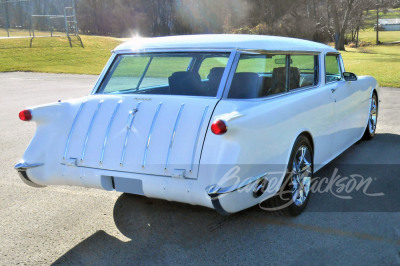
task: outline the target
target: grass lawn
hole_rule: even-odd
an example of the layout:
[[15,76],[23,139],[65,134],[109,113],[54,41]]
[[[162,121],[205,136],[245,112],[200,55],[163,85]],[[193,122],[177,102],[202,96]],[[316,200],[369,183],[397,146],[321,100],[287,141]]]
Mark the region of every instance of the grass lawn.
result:
[[[122,40],[110,37],[88,36],[82,36],[85,48],[79,47],[76,40],[73,48],[70,48],[67,38],[36,38],[33,43],[33,48],[29,48],[30,39],[0,39],[0,72],[22,71],[56,73],[93,74],[99,74],[110,56],[110,51],[120,44]],[[347,48],[347,51],[342,53],[346,66],[346,70],[356,73],[358,75],[370,75],[376,78],[382,86],[400,87],[400,45],[383,45],[381,46],[369,46],[356,49]],[[171,64],[164,69],[172,69]],[[360,38],[366,38],[363,34],[361,33]],[[209,71],[207,68],[203,74]]]
[[[360,30],[359,39],[361,43],[374,44],[376,43],[376,31],[373,30],[373,28],[368,28],[370,29]],[[400,41],[400,31],[380,31],[379,34],[379,41],[384,43]]]
[[110,56],[110,51],[122,42],[112,37],[81,36],[85,49],[79,46],[76,38],[74,38],[74,47],[70,48],[69,43],[66,37],[44,38],[40,38],[34,39],[32,48],[29,48],[30,38],[16,39],[0,39],[0,72],[21,71],[43,72],[54,73],[96,74],[100,73]]
[[347,48],[347,52],[342,52],[344,63],[346,67],[346,71],[353,72],[359,75],[369,75],[376,78],[381,86],[394,87],[400,87],[400,45],[395,45],[391,46],[385,45],[379,46],[370,46],[357,49]]
[[[399,87],[400,89],[400,45],[371,45],[356,49],[346,47],[347,52],[342,52],[342,54],[347,71],[353,72],[359,75],[369,75],[375,77],[379,82],[380,86]],[[367,14],[366,29],[360,31],[359,40],[365,44],[375,44],[376,40],[376,33],[373,29],[374,25],[376,22],[376,11],[372,10]],[[382,42],[391,42],[400,41],[400,31],[379,31],[379,40]],[[400,18],[400,8],[390,10],[385,15],[382,11],[378,14],[381,19]]]

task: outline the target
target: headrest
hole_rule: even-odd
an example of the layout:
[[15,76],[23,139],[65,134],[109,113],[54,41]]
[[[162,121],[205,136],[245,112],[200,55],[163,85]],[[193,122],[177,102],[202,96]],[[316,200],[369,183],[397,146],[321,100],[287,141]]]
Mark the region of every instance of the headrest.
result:
[[171,94],[176,95],[200,95],[201,85],[201,79],[200,75],[196,72],[179,71],[181,72],[176,72],[172,74],[169,78],[169,83]]
[[240,73],[236,73],[233,78],[231,86],[228,97],[230,98],[243,99],[250,99],[259,97],[260,87],[260,79],[258,74],[257,73],[247,72],[244,72]]
[[211,69],[209,74],[208,77],[210,80],[210,77],[213,77],[221,79],[223,74],[225,70],[225,68],[223,67],[215,67]]

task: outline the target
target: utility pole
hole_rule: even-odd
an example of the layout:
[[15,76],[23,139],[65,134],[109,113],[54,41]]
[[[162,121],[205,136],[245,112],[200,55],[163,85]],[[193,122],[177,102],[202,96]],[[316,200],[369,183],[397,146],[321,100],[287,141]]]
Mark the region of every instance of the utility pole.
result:
[[376,45],[379,45],[379,5],[377,2],[376,7]]
[[9,29],[10,27],[9,17],[8,8],[8,1],[6,0],[4,2],[5,7],[5,11],[6,23],[7,36],[10,37]]

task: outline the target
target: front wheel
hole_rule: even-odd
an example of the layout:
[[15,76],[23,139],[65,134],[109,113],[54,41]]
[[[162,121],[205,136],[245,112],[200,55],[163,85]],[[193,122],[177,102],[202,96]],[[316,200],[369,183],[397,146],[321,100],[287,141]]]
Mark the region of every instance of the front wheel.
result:
[[376,93],[374,93],[371,99],[371,104],[370,108],[368,124],[365,130],[365,132],[363,138],[367,140],[372,140],[370,139],[374,138],[376,132],[378,113],[378,102]]
[[308,138],[304,136],[300,136],[296,141],[292,150],[283,185],[276,196],[266,201],[267,209],[279,214],[289,214],[293,216],[297,216],[304,211],[310,198],[311,192],[310,190],[311,186],[311,182],[313,175],[313,151],[312,146]]

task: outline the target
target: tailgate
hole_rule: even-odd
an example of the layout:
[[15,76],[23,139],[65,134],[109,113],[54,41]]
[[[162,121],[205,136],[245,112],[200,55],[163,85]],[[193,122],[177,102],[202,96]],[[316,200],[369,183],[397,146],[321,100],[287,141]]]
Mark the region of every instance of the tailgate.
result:
[[89,96],[82,101],[72,104],[70,112],[74,114],[68,122],[68,129],[63,137],[65,144],[63,152],[63,162],[74,162],[77,166],[144,174],[167,176],[178,176],[196,179],[202,146],[211,115],[218,100],[204,97],[166,96],[154,96],[143,98],[129,95],[119,96],[103,95],[99,96]]

